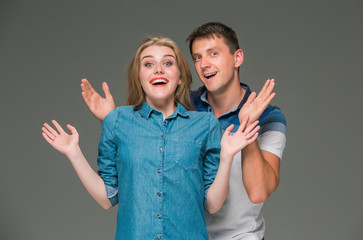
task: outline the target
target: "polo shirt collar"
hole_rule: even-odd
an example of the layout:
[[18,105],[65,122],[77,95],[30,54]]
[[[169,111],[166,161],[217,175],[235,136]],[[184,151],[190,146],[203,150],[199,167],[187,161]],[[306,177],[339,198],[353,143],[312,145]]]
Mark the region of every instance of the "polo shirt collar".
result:
[[[223,116],[228,114],[232,112],[235,112],[236,110],[240,110],[242,107],[246,102],[248,98],[251,93],[251,91],[248,85],[241,82],[240,83],[241,87],[245,90],[245,93],[241,101],[237,107],[237,108],[231,110],[222,115]],[[200,97],[201,101],[206,102],[204,103],[208,104],[208,107],[212,112],[213,110],[210,104],[207,99],[207,90],[204,85],[202,93]]]

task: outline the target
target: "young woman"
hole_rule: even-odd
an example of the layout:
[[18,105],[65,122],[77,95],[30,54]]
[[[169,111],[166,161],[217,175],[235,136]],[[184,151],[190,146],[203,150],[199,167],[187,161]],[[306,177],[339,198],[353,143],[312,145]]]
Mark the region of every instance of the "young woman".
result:
[[56,121],[52,121],[57,130],[45,123],[42,129],[44,138],[56,149],[67,156],[86,189],[103,208],[108,209],[118,203],[118,211],[116,239],[208,239],[204,215],[204,209],[213,214],[221,207],[229,191],[229,177],[233,156],[244,147],[256,139],[258,129],[257,122],[245,129],[247,118],[235,134],[230,135],[233,125],[228,128],[221,139],[221,132],[218,121],[212,114],[190,111],[189,89],[191,82],[191,75],[185,59],[174,42],[169,39],[160,37],[151,37],[144,40],[138,49],[135,56],[128,69],[127,78],[129,94],[127,106],[120,107],[109,113],[103,121],[98,160],[99,169],[98,174],[92,169],[80,150],[78,143],[79,136],[75,128],[67,125],[72,135],[67,134]]

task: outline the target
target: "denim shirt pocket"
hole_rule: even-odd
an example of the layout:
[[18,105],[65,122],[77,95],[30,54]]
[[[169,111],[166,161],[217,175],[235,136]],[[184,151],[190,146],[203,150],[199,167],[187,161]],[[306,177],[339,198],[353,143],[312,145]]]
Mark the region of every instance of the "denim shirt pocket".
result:
[[170,141],[173,146],[174,152],[174,160],[176,164],[176,165],[180,167],[186,171],[190,171],[198,169],[199,162],[200,158],[201,150],[202,143],[198,141],[179,139],[179,140],[174,139]]

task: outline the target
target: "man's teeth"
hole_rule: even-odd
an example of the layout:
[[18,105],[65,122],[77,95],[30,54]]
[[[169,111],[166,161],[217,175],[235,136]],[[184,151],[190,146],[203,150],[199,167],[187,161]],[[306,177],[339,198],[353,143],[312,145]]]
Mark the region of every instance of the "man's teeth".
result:
[[217,74],[215,73],[210,73],[203,76],[208,79],[213,76]]

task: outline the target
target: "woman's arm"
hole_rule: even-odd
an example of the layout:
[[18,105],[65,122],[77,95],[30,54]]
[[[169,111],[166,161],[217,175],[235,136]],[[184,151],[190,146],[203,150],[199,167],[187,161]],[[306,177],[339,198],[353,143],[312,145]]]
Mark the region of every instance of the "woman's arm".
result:
[[256,140],[258,135],[257,131],[259,130],[258,121],[253,122],[250,126],[246,128],[247,123],[249,119],[247,117],[241,124],[237,131],[232,135],[230,134],[234,127],[234,124],[228,127],[223,135],[221,142],[220,162],[217,174],[214,181],[210,187],[207,196],[207,208],[208,212],[212,214],[216,212],[220,209],[224,202],[229,192],[229,180],[231,168],[234,156],[246,146]]
[[43,133],[42,134],[46,141],[53,147],[60,152],[66,155],[68,159],[69,159],[79,178],[86,189],[95,200],[105,209],[110,209],[112,206],[107,196],[105,185],[103,180],[92,168],[82,153],[78,143],[79,143],[79,137],[78,133],[74,127],[68,124],[67,127],[71,132],[71,135],[67,134],[59,124],[54,120],[52,122],[58,131],[54,129],[48,124],[46,122],[42,128]]

